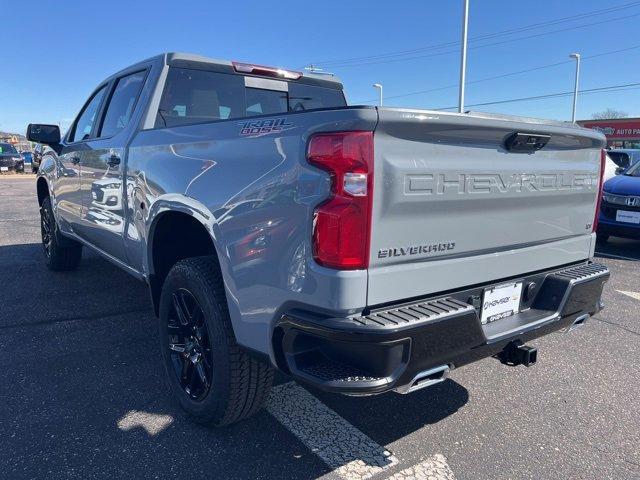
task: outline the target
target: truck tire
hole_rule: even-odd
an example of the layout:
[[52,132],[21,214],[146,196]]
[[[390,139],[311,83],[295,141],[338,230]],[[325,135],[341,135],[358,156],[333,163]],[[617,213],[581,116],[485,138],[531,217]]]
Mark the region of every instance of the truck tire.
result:
[[51,271],[68,271],[76,269],[81,259],[82,253],[82,245],[74,240],[62,237],[59,231],[57,223],[54,216],[50,197],[46,197],[43,201],[40,209],[41,219],[41,228],[42,244],[47,266]]
[[162,288],[159,313],[161,351],[172,395],[185,412],[197,422],[213,426],[224,426],[251,416],[261,408],[268,396],[273,380],[274,371],[271,367],[250,356],[237,345],[231,325],[222,278],[215,257],[209,256],[186,259],[176,263],[170,271]]

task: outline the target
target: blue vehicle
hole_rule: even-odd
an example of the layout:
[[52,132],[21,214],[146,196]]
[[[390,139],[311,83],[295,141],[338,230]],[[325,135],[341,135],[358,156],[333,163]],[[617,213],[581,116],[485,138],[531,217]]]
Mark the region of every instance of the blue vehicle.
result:
[[32,166],[33,158],[33,156],[31,152],[23,152],[21,153],[23,160],[24,164],[27,165]]
[[625,171],[605,182],[603,189],[603,194],[598,226],[598,240],[603,242],[607,240],[609,235],[636,239],[640,239],[640,163],[636,163]]

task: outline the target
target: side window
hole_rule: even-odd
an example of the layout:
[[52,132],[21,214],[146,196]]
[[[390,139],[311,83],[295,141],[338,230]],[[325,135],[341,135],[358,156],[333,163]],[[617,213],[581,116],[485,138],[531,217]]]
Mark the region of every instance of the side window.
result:
[[245,115],[244,110],[244,78],[238,75],[170,67],[155,123],[155,127],[167,127],[186,124],[241,117]]
[[146,71],[141,71],[123,77],[118,80],[108,105],[98,137],[112,136],[126,127],[132,115],[146,75]]
[[106,91],[106,86],[103,86],[100,90],[96,92],[81,112],[77,119],[70,137],[70,142],[77,142],[89,138],[95,121],[98,114],[98,110]]
[[288,111],[287,100],[287,92],[252,88],[246,88],[246,115],[250,116],[266,114],[274,114],[286,112]]

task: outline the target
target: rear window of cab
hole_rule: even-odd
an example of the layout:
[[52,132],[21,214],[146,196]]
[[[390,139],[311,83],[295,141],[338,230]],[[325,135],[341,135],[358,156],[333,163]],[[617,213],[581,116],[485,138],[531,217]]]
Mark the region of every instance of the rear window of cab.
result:
[[241,75],[171,67],[169,71],[154,125],[158,128],[270,114],[276,114],[347,106],[342,90],[287,81],[287,91],[245,87],[245,77]]

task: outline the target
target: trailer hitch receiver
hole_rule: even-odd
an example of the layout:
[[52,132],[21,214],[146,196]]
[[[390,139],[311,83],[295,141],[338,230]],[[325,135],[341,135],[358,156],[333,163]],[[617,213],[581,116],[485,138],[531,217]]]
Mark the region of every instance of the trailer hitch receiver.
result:
[[515,366],[520,365],[531,366],[537,362],[537,348],[524,345],[521,341],[517,340],[508,344],[503,351],[498,354],[498,357],[501,362],[505,364]]

